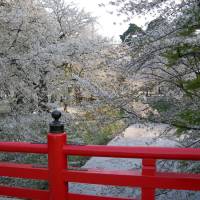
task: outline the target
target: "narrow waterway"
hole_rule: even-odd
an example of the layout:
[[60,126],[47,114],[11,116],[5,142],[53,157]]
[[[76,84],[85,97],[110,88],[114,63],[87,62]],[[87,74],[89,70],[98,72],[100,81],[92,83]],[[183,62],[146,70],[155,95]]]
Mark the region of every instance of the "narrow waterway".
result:
[[[167,124],[153,124],[147,123],[149,124],[136,124],[132,125],[126,129],[123,133],[112,140],[108,145],[117,146],[153,146],[170,147],[174,147],[178,145],[175,141],[164,136],[167,131],[174,132],[175,130],[170,128]],[[140,194],[140,190],[137,188],[119,187],[109,186],[105,186],[81,184],[70,184],[70,191],[76,193],[81,193],[94,195],[105,196],[124,197],[139,198]],[[132,170],[141,168],[141,159],[133,159],[99,158],[95,157],[90,159],[85,165],[84,168],[100,169],[119,170]],[[189,193],[183,192],[170,191],[166,194],[157,196],[157,200],[197,200],[200,193],[195,193],[192,197],[188,198]],[[159,136],[162,135],[162,137]]]

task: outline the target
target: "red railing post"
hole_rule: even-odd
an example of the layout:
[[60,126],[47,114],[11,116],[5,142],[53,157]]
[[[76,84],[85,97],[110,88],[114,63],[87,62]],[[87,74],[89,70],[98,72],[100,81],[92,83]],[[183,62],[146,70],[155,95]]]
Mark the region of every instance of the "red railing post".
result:
[[[142,175],[153,176],[155,175],[156,171],[156,160],[150,159],[143,159],[142,162]],[[142,188],[142,200],[155,200],[155,189],[153,188],[146,187]]]
[[67,168],[67,160],[64,153],[63,148],[63,147],[66,143],[66,134],[64,131],[64,125],[59,122],[59,118],[61,117],[61,113],[57,111],[52,112],[52,116],[55,120],[50,125],[50,130],[48,136],[48,160],[49,180],[49,200],[66,200],[68,191],[68,187],[63,178],[63,170]]

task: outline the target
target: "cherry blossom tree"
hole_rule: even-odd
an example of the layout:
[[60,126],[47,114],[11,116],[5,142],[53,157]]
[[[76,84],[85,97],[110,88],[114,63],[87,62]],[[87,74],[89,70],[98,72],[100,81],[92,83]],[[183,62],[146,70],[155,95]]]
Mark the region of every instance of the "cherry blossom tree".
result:
[[[180,1],[179,4],[174,1],[130,1],[115,1],[109,2],[118,9],[118,12],[127,15],[129,19],[139,12],[146,15],[148,17],[152,12],[156,13],[156,19],[149,23],[146,29],[144,29],[145,34],[139,35],[135,37],[129,37],[128,45],[125,43],[122,44],[126,46],[126,55],[128,55],[132,58],[123,66],[124,70],[124,74],[135,77],[135,73],[142,80],[144,81],[141,90],[152,90],[157,87],[159,91],[155,97],[153,102],[149,102],[153,107],[161,110],[158,115],[154,115],[153,120],[158,122],[162,122],[174,125],[178,128],[178,131],[183,131],[184,133],[189,133],[190,139],[188,139],[188,134],[186,134],[187,143],[193,144],[198,144],[199,140],[198,133],[200,123],[198,119],[199,99],[199,36],[198,32],[200,20],[199,19],[199,1]],[[167,112],[163,112],[166,104],[171,105],[171,110],[168,106]],[[198,141],[195,143],[191,142],[193,141]],[[163,99],[162,102],[158,99]],[[164,107],[163,102],[166,103]]]
[[63,1],[37,1],[29,0],[25,2],[20,0],[16,1],[1,1],[0,10],[1,8],[0,19],[1,24],[0,28],[1,34],[0,38],[1,46],[0,54],[1,74],[1,82],[0,86],[2,91],[2,98],[8,98],[14,109],[18,107],[22,110],[32,111],[39,110],[47,111],[48,96],[52,90],[56,89],[68,83],[64,74],[66,63],[84,62],[81,56],[89,54],[98,46],[96,42],[99,42],[98,36],[93,37],[95,33],[88,35],[95,20],[89,14],[79,10],[73,5],[65,5]]

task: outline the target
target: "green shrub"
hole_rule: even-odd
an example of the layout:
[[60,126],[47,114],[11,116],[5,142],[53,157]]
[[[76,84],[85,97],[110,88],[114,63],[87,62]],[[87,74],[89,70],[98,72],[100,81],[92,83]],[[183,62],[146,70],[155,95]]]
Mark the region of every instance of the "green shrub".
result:
[[150,104],[152,108],[157,110],[159,112],[166,112],[167,111],[173,106],[172,103],[166,100],[162,99],[163,100],[154,101],[156,102],[150,103]]

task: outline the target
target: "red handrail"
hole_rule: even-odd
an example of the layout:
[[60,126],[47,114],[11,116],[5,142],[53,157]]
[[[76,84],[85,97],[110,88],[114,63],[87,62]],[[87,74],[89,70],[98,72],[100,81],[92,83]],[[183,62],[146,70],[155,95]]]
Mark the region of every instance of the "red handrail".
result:
[[22,142],[0,142],[0,151],[3,152],[9,152],[26,153],[32,153],[43,154],[47,154],[48,152],[48,145],[46,144],[38,144]]
[[119,146],[115,146],[93,145],[79,146],[71,145],[68,145],[64,146],[64,151],[66,155],[74,155],[87,156],[106,157],[127,158],[133,158],[154,159],[159,159],[178,160],[200,160],[200,148],[189,148],[159,147],[142,147],[134,146],[136,147]]
[[[48,144],[42,144],[7,142],[0,142],[0,152],[14,152],[27,153],[48,154],[48,166],[41,166],[37,165],[8,163],[0,162],[0,176],[30,179],[46,180],[49,184],[48,190],[38,190],[34,189],[0,186],[0,195],[22,198],[46,200],[129,200],[134,198],[104,197],[80,194],[72,194],[68,192],[68,182],[94,184],[99,184],[119,186],[140,187],[141,189],[142,200],[155,200],[155,189],[166,189],[189,190],[200,191],[200,174],[192,174],[169,172],[158,172],[156,169],[156,160],[160,159],[179,160],[200,160],[200,149],[186,148],[175,148],[153,147],[133,147],[111,146],[100,146],[90,145],[86,146],[72,145],[66,145],[66,133],[58,133],[56,134],[48,133]],[[126,171],[115,171],[103,170],[85,169],[81,170],[71,169],[67,168],[67,161],[66,157],[70,155],[107,157],[128,158],[142,158],[142,171],[134,171],[130,170]]]

